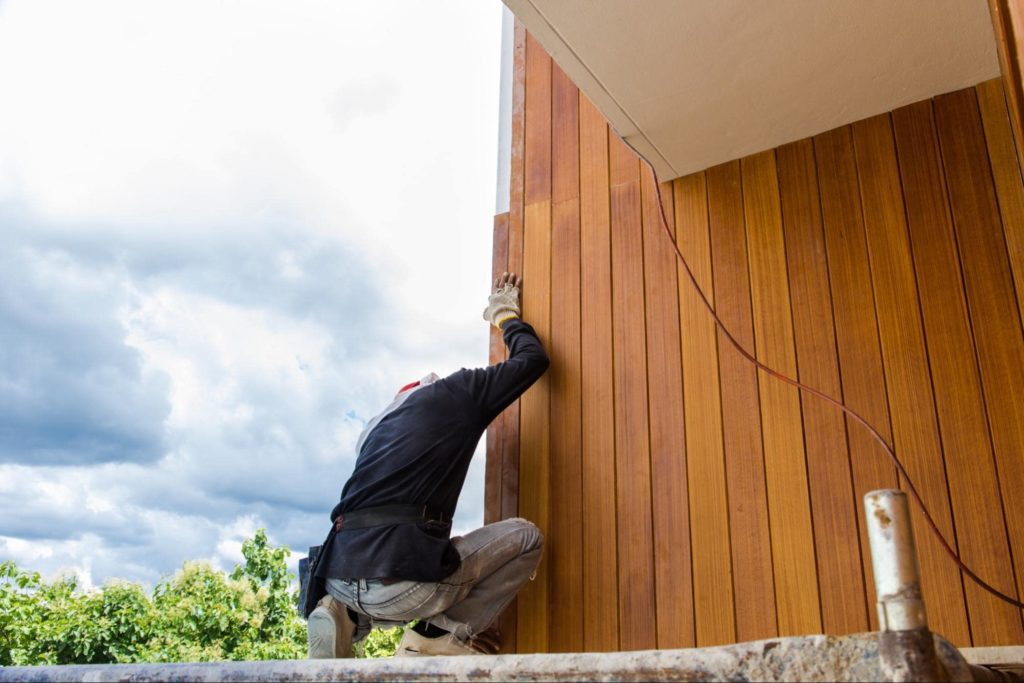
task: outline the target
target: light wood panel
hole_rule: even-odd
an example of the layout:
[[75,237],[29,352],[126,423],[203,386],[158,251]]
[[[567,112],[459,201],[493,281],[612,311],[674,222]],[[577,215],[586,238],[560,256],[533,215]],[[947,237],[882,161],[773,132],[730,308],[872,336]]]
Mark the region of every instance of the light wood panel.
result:
[[[935,399],[961,556],[984,576],[995,577],[1004,588],[1013,588],[1013,574],[1006,543],[1006,529],[1001,506],[992,506],[1000,497],[977,365],[962,362],[962,358],[973,358],[975,353],[970,330],[961,273],[946,194],[946,185],[938,150],[930,102],[923,102],[892,112],[914,259],[919,286],[931,371],[936,386],[957,386],[957,392],[935,392]],[[1024,638],[1017,611],[972,584],[965,585],[973,636],[988,642],[1018,642]]]
[[[869,254],[888,391],[895,447],[942,532],[955,544],[941,448],[938,436],[931,380],[923,335],[917,285],[912,263],[892,129],[888,114],[853,124],[853,130]],[[970,643],[962,583],[958,573],[916,512],[912,516],[922,572],[922,581],[930,623],[935,630],[958,644]]]
[[[817,567],[820,578],[822,625],[826,633],[852,633],[865,631],[869,626],[856,521],[859,500],[855,499],[846,435],[841,411],[817,397],[805,394],[801,397]],[[833,397],[842,397],[825,246],[813,143],[810,139],[778,148],[777,157],[781,202],[799,380]]]
[[[686,444],[686,475],[690,525],[690,568],[679,567],[681,576],[689,568],[692,575],[692,614],[687,613],[687,601],[679,603],[680,619],[693,620],[691,645],[701,646],[728,641],[736,636],[732,559],[729,543],[729,511],[726,490],[725,459],[722,431],[722,406],[719,384],[715,329],[681,265],[677,263],[681,329],[680,340],[684,397],[684,424]],[[676,180],[673,184],[677,242],[705,294],[714,299],[705,174],[700,173]],[[658,482],[656,486],[672,486],[670,482]]]
[[[524,193],[523,276],[522,314],[534,327],[542,342],[548,345],[550,338],[551,271],[551,235],[552,59],[528,33],[526,43],[525,86]],[[535,523],[542,533],[548,534],[550,525],[550,388],[551,374],[547,374],[526,392],[520,400],[521,424],[530,426],[520,431],[519,488],[530,493],[519,498],[519,514]],[[517,636],[518,647],[526,651],[540,652],[548,650],[549,600],[548,563],[542,559],[534,581],[529,582],[518,595]]]
[[[987,83],[682,178],[663,186],[670,230],[661,227],[655,181],[589,102],[525,34],[517,28],[512,195],[506,230],[497,219],[494,267],[526,274],[524,317],[536,326],[554,362],[548,376],[496,422],[488,436],[487,516],[529,516],[547,533],[546,555],[537,578],[521,594],[511,641],[521,651],[606,650],[709,645],[801,633],[845,633],[877,627],[870,563],[860,510],[864,493],[901,484],[883,450],[861,426],[829,405],[755,371],[716,327],[672,249],[675,240],[725,323],[744,346],[775,367],[843,400],[893,442],[941,527],[979,572],[1007,592],[1022,591],[1023,535],[1024,339],[1020,302],[1024,191],[999,83]],[[992,645],[1024,639],[1020,614],[968,585],[913,513],[931,624],[957,645]]]
[[680,486],[680,482],[687,482],[687,472],[681,356],[680,312],[676,273],[676,258],[671,246],[674,236],[674,213],[672,185],[667,183],[660,185],[663,209],[671,238],[667,240],[653,174],[645,166],[641,171],[641,189],[643,212],[643,255],[645,267],[644,288],[646,312],[648,388],[651,408],[649,412],[654,571],[655,575],[657,648],[693,647],[694,643],[689,504],[688,486]]
[[656,646],[654,597],[653,540],[651,512],[650,453],[648,410],[642,226],[639,165],[636,157],[616,135],[609,140],[611,179],[610,195],[611,227],[614,404],[615,408],[616,488],[619,558],[619,600],[620,648],[624,650],[649,649]]
[[[975,93],[971,88],[935,98],[935,115],[954,226],[987,407],[989,425],[997,443],[998,465],[1003,465],[1012,479],[1015,466],[1019,472],[1024,429],[1024,345],[1005,243]],[[1000,498],[995,472],[983,440],[963,444],[972,452],[961,452],[965,481],[953,489],[953,502],[962,501],[967,522],[960,536],[969,546],[976,570],[1001,591],[1014,594],[1015,583],[1007,550],[1021,540],[1009,544],[1000,509],[993,503]],[[1021,612],[982,593],[980,588],[970,584],[967,595],[978,607],[971,606],[972,626],[983,642],[1006,643],[1024,641],[1020,620]],[[1019,507],[1024,499],[1020,489],[1007,488],[1002,509]]]
[[589,100],[580,94],[581,279],[581,348],[582,370],[581,382],[583,437],[581,445],[583,462],[583,532],[584,646],[587,651],[611,651],[619,648],[617,525],[615,507],[615,425],[612,365],[611,253],[607,123]]
[[[718,623],[719,629],[709,634],[711,638],[703,643],[700,616],[698,611],[698,644],[718,644],[732,638],[747,640],[778,636],[774,579],[756,369],[740,356],[720,329],[717,336],[730,539],[735,600],[735,633],[724,630],[726,623]],[[739,162],[731,162],[707,170],[709,223],[714,285],[714,305],[723,323],[746,349],[754,349],[753,327]],[[703,496],[721,496],[722,487],[703,492]],[[695,588],[698,605],[702,594]],[[723,543],[716,552],[726,552]]]
[[[511,122],[511,167],[507,267],[510,272],[521,273],[523,264],[523,246],[525,174],[524,162],[525,148],[525,105],[526,51],[527,33],[522,25],[516,21],[514,37],[514,80]],[[506,519],[518,516],[520,403],[517,399],[503,414],[502,467],[501,518]],[[510,606],[502,623],[502,629],[508,647],[514,647],[515,631],[515,606]]]
[[1024,110],[1024,75],[1021,70],[1021,51],[1024,38],[1024,5],[1018,0],[989,0],[989,5],[1003,79],[1007,85],[1006,90],[1006,99],[1018,152],[1018,160],[1024,149],[1024,119],[1021,114]]
[[553,173],[551,305],[551,425],[551,519],[547,541],[550,585],[557,588],[550,593],[550,651],[575,652],[583,650],[583,586],[579,579],[583,571],[581,549],[583,520],[581,443],[582,437],[581,399],[579,144],[578,90],[556,64],[553,68]]
[[1002,85],[998,79],[978,85],[977,91],[987,147],[995,183],[1002,225],[1015,286],[1019,313],[1024,319],[1024,187],[1021,182],[1021,169],[1014,154]]
[[[546,374],[521,397],[521,422],[529,427],[520,431],[520,490],[529,493],[521,496],[519,503],[520,515],[534,522],[543,533],[548,534],[551,519],[550,484],[550,374]],[[526,205],[525,219],[522,318],[532,324],[541,340],[547,344],[550,339],[551,204],[549,200]],[[537,570],[535,580],[528,582],[518,596],[517,646],[525,651],[542,652],[548,649],[548,616],[550,593],[548,583],[548,563],[543,560]]]
[[[821,631],[821,622],[802,425],[799,396],[796,390],[759,373],[763,441],[775,580],[779,635],[784,636]],[[770,151],[745,158],[741,166],[756,349],[759,360],[791,377],[796,376],[796,362],[774,152]]]
[[524,192],[526,205],[552,198],[551,176],[552,104],[552,60],[531,35],[527,34],[526,45],[525,122],[525,149]]
[[[525,199],[525,167],[524,163],[526,128],[525,94],[527,33],[522,23],[516,22],[514,28],[512,109],[511,113],[510,194],[507,254],[507,271],[521,273],[523,264],[523,239]],[[501,427],[501,453],[489,452],[489,457],[501,459],[501,519],[515,518],[518,514],[519,470],[520,400],[516,400],[500,417]],[[502,635],[504,651],[517,651],[517,601],[513,601],[500,616],[498,625]]]
[[[844,127],[815,137],[814,144],[829,276],[843,399],[848,407],[867,419],[887,441],[892,442],[883,366],[873,296],[856,165],[850,127]],[[894,467],[879,444],[857,423],[847,417],[846,424],[856,502],[861,501],[866,493],[880,488],[896,488],[898,484]],[[873,569],[870,557],[866,528],[858,508],[855,517],[858,526],[865,588],[864,598],[872,631],[878,628],[874,599]]]
[[[1016,288],[1018,310],[1024,318],[1024,217],[1024,186],[1016,157],[1012,154],[1009,127],[999,81],[991,81],[977,87],[988,151],[991,162],[1007,249]],[[1010,539],[1024,539],[1024,505],[1020,498],[1024,485],[1024,458],[1020,457],[1019,444],[1024,441],[1018,422],[1006,421],[992,427],[993,440]],[[1024,542],[1010,542],[1014,559],[1018,595],[1024,595]]]
[[[487,429],[486,446],[488,455],[485,465],[484,523],[488,524],[501,520],[501,501],[501,459],[491,454],[502,454],[503,448],[505,413],[501,413]],[[495,215],[492,245],[492,280],[496,280],[508,267],[508,243],[509,213]],[[491,326],[490,331],[489,363],[494,364],[504,360],[506,352],[501,332],[498,328]]]

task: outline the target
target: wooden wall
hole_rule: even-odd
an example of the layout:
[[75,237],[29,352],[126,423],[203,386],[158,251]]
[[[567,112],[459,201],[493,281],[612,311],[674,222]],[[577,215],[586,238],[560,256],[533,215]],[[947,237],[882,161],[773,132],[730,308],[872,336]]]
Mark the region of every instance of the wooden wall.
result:
[[[553,358],[550,372],[488,430],[487,521],[518,515],[535,521],[547,535],[546,555],[538,574],[503,620],[507,646],[520,652],[621,650],[702,646],[797,634],[858,632],[876,628],[871,568],[860,510],[865,491],[900,485],[895,468],[862,428],[832,407],[758,372],[730,346],[700,302],[668,242],[675,238],[708,297],[733,334],[762,361],[844,401],[890,438],[943,531],[974,569],[1006,593],[1024,595],[1024,192],[1000,82],[994,80],[660,185],[671,236],[661,226],[653,177],[521,25],[516,31],[511,210],[495,221],[494,270],[524,274],[524,318],[535,326]],[[1023,615],[962,577],[914,512],[929,618],[934,630],[961,646],[1024,643]],[[496,333],[492,338],[492,361],[505,353]]]

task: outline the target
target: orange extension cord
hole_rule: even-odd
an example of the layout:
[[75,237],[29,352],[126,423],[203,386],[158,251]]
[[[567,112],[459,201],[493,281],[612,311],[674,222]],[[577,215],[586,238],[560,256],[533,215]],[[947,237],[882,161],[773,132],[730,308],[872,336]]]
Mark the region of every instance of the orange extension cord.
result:
[[771,376],[803,391],[818,397],[838,408],[864,427],[882,447],[906,482],[907,487],[939,542],[963,573],[988,592],[1018,608],[1024,609],[1024,603],[1000,591],[985,581],[969,568],[940,531],[923,501],[904,466],[883,436],[863,417],[840,401],[824,393],[767,366],[744,348],[723,323],[697,281],[680,249],[669,225],[664,208],[661,190],[653,165],[637,152],[639,156],[650,169],[656,193],[660,217],[666,235],[695,290],[717,326],[737,351],[748,361]]

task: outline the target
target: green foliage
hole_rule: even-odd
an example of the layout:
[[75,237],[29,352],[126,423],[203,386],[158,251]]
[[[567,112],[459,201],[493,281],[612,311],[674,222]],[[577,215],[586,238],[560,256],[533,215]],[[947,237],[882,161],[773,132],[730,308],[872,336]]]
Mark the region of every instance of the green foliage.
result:
[[[389,629],[374,629],[363,639],[355,644],[355,657],[380,658],[393,656],[404,633],[404,627],[397,626]],[[408,623],[407,627],[413,625]]]
[[46,583],[38,573],[19,569],[13,562],[0,563],[0,665],[287,659],[306,657],[306,627],[296,608],[296,594],[290,587],[294,577],[285,568],[289,549],[271,547],[262,529],[242,545],[245,562],[228,575],[203,563],[189,562],[171,578],[161,581],[149,596],[139,584],[112,581],[99,590],[81,591],[75,578],[66,576]]

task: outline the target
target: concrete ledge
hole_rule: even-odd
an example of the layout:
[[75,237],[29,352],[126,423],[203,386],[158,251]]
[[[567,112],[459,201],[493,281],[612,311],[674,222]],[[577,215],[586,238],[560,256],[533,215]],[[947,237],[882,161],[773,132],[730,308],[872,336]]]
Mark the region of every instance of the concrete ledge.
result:
[[[686,681],[709,680],[753,681],[882,681],[878,655],[877,634],[868,633],[841,637],[813,636],[772,639],[711,648],[602,653],[544,654],[459,657],[398,658],[371,660],[312,660],[162,664],[86,665],[0,668],[0,681],[257,681],[563,681],[582,680],[605,681]],[[935,644],[952,680],[972,680],[971,669],[954,647],[938,637]]]

